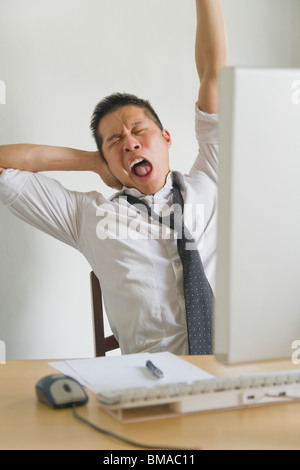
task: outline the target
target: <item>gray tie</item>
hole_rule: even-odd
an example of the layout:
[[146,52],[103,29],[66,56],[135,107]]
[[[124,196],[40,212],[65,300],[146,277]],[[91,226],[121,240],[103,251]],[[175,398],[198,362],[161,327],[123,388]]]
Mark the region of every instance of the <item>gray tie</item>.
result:
[[[183,267],[183,278],[186,315],[189,349],[190,355],[197,355],[212,354],[212,323],[213,301],[213,292],[205,274],[200,256],[194,240],[184,224],[182,215],[183,211],[183,199],[179,188],[175,183],[173,187],[174,199],[174,205],[175,211],[168,219],[170,227],[178,233],[177,244],[178,251]],[[148,205],[139,199],[131,195],[126,195],[127,200],[130,204],[137,205],[137,204],[145,206],[150,216],[161,223],[165,223],[164,219],[152,211]]]
[[[182,237],[177,239],[178,252],[182,262],[183,270],[183,274],[184,292],[186,309],[187,325],[189,344],[189,350],[190,354],[212,354],[212,323],[213,301],[213,292],[205,274],[200,255],[194,240],[186,228],[181,217],[182,229]],[[174,185],[174,204],[180,204],[183,213],[183,199],[180,190],[177,185]]]

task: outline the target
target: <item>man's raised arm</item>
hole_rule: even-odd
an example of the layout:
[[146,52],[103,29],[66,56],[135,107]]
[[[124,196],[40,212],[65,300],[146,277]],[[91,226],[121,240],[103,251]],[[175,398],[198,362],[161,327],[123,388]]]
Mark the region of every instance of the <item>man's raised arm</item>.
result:
[[121,183],[112,175],[105,161],[100,155],[98,151],[86,151],[63,147],[48,146],[28,144],[14,144],[8,145],[0,146],[0,175],[4,169],[9,168],[34,172],[49,171],[91,171],[97,173],[108,186],[119,189],[122,187]]
[[196,64],[200,82],[200,86],[198,98],[198,107],[203,111],[211,114],[218,113],[219,101],[219,74],[221,69],[227,65],[227,41],[224,20],[220,0],[196,0],[197,22],[195,53]]

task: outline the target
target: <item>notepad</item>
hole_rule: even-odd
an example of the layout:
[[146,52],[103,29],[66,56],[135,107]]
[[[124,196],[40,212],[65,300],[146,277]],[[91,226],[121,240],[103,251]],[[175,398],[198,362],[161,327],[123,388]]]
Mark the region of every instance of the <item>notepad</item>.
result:
[[[146,353],[92,358],[88,359],[70,360],[52,362],[48,363],[57,370],[76,379],[84,386],[96,394],[107,392],[113,390],[121,390],[131,388],[150,388],[158,385],[167,385],[182,382],[190,384],[197,380],[211,379],[212,375],[183,359],[169,352],[162,352],[160,353]],[[152,374],[146,366],[146,360],[151,360],[155,366],[162,370],[164,377],[159,379]]]

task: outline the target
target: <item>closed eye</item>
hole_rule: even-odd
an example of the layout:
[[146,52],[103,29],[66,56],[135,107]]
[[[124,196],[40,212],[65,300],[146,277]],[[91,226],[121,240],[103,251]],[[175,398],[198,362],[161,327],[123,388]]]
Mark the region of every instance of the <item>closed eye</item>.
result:
[[108,148],[110,149],[111,148],[117,143],[121,140],[121,136],[115,136],[110,139],[109,140],[109,144]]
[[137,129],[132,131],[133,134],[138,135],[146,131],[147,129],[145,128],[141,128],[143,129]]

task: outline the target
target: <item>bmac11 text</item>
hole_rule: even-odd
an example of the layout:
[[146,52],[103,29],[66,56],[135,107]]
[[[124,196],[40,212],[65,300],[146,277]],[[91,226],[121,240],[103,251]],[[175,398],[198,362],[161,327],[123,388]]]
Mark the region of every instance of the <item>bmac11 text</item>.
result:
[[108,456],[103,459],[103,464],[118,465],[127,465],[131,467],[131,468],[135,467],[137,463],[146,463],[149,465],[181,465],[194,464],[194,454],[179,454],[175,453],[173,454],[148,454],[146,458],[141,458],[130,456],[115,456],[111,454],[108,458]]

